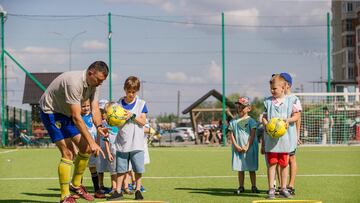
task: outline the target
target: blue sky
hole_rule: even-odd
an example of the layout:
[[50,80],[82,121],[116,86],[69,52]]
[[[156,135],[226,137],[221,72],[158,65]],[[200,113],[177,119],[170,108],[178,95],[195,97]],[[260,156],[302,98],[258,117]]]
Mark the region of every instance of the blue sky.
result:
[[[330,11],[331,1],[292,1],[194,0],[99,0],[87,1],[83,0],[73,1],[64,0],[60,1],[38,0],[25,1],[17,0],[1,0],[0,4],[8,14],[5,26],[5,49],[31,72],[61,72],[69,70],[70,42],[73,38],[71,45],[71,70],[82,70],[95,60],[108,61],[108,12],[112,12],[112,37],[113,99],[118,98],[124,94],[122,88],[123,81],[130,75],[138,76],[143,82],[143,88],[139,93],[148,103],[150,117],[165,113],[177,113],[177,95],[180,90],[180,112],[211,89],[216,89],[221,92],[221,11],[225,13],[225,42],[226,94],[237,93],[251,97],[263,97],[269,94],[268,81],[272,73],[289,72],[294,78],[294,89],[302,86],[305,92],[325,91],[325,87],[312,83],[326,77],[327,64],[326,57],[326,13]],[[29,109],[29,105],[21,105],[25,74],[7,58],[8,72],[8,104]],[[102,88],[102,97],[108,98],[108,84],[106,81]]]

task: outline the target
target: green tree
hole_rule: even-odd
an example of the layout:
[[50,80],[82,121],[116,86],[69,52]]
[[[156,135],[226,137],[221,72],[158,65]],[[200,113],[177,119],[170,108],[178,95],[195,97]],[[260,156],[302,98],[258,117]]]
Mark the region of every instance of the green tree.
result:
[[160,114],[160,115],[156,117],[157,122],[162,123],[168,123],[175,122],[177,121],[177,117],[176,115],[172,113],[171,114],[163,113],[165,114]]
[[[264,110],[263,105],[263,99],[261,99],[257,97],[255,97],[252,101],[252,110],[249,114],[250,116],[256,120],[260,117],[259,116],[263,111]],[[227,98],[230,102],[234,102],[234,103],[242,96],[247,96],[245,95],[241,95],[238,93],[234,93],[227,96]],[[218,101],[217,100],[216,105],[217,108],[221,108],[222,106],[222,102]]]

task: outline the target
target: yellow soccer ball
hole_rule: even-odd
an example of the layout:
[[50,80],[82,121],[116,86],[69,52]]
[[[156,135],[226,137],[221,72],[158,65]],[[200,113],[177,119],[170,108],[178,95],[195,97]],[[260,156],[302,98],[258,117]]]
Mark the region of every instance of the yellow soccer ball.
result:
[[266,130],[268,135],[269,135],[273,138],[279,138],[285,134],[287,130],[286,128],[286,124],[283,119],[274,117],[274,118],[271,119],[266,126]]
[[106,109],[106,117],[107,123],[111,126],[121,126],[125,124],[126,122],[127,114],[125,110],[119,105],[118,104],[114,104],[110,106]]

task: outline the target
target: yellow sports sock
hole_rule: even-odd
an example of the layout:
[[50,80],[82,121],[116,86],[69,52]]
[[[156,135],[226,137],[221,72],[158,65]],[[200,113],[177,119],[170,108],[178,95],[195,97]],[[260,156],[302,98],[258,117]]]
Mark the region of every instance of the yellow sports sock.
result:
[[74,161],[66,159],[62,157],[58,166],[58,172],[60,187],[61,195],[61,199],[63,199],[67,196],[70,195],[69,186],[71,175],[71,173],[73,162]]
[[78,152],[78,154],[75,160],[74,165],[74,172],[72,180],[72,185],[75,187],[77,187],[81,185],[81,182],[82,176],[87,166],[90,155],[91,154],[84,154],[80,152]]

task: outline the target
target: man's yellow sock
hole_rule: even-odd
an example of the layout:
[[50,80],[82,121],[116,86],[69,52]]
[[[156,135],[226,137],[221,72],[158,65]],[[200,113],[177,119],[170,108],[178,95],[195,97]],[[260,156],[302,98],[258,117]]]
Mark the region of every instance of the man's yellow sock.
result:
[[82,176],[88,164],[88,159],[89,161],[90,154],[84,154],[80,152],[78,152],[78,154],[75,160],[74,165],[74,172],[72,180],[72,184],[74,187],[78,187],[82,184],[81,183]]
[[71,175],[71,173],[73,162],[74,161],[66,159],[62,157],[58,166],[58,171],[59,181],[60,185],[61,199],[63,199],[67,196],[70,195],[69,186]]

